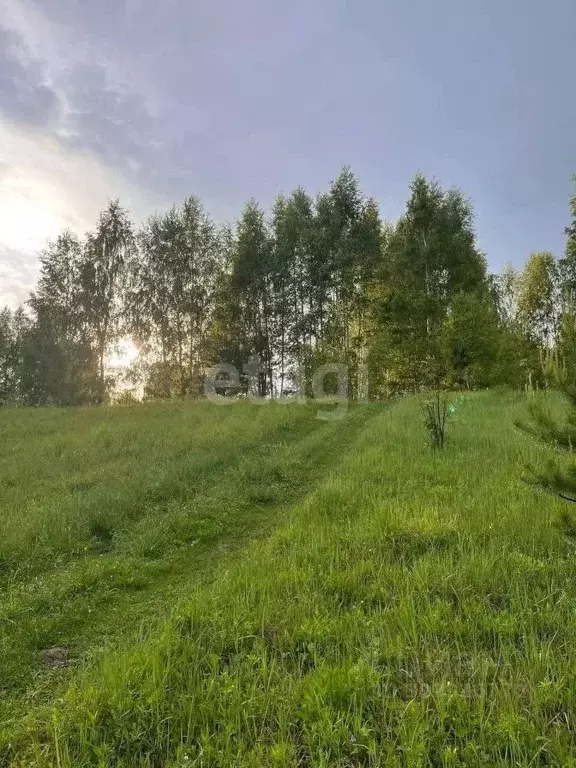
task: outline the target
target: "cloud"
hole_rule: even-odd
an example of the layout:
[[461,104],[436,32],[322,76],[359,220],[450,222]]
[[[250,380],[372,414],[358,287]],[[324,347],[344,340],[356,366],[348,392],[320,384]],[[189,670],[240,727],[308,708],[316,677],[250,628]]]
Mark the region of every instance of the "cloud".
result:
[[52,22],[33,4],[24,0],[0,0],[3,9],[0,24],[0,303],[14,305],[25,299],[36,278],[38,252],[65,227],[82,234],[94,226],[97,213],[109,200],[118,197],[138,221],[165,203],[161,195],[150,191],[145,182],[151,168],[146,147],[154,144],[152,116],[144,98],[85,46],[72,39],[69,30]]
[[30,55],[22,39],[13,31],[0,28],[0,103],[5,114],[17,121],[44,125],[56,121],[59,111],[59,100],[57,94],[46,84],[41,63]]
[[146,157],[154,147],[153,120],[143,95],[132,91],[125,85],[110,82],[105,67],[97,64],[82,64],[74,67],[69,73],[65,81],[65,89],[67,104],[66,142],[74,148],[91,151],[109,165],[136,173],[143,168]]
[[0,308],[7,306],[14,309],[26,300],[32,286],[36,282],[38,268],[36,261],[32,258],[32,254],[0,246]]
[[[220,99],[208,112],[204,106],[208,73],[217,70],[219,85],[233,74],[201,46],[191,44],[187,33],[194,32],[192,44],[218,24],[218,14],[211,12],[198,29],[192,29],[189,9],[183,5],[178,8],[179,27],[169,31],[174,15],[168,13],[168,3],[156,7],[147,0],[87,5],[76,0],[44,0],[41,7],[29,0],[0,0],[6,10],[0,18],[10,42],[11,69],[7,69],[4,88],[10,97],[0,100],[0,113],[21,125],[39,127],[66,150],[87,152],[132,183],[153,191],[158,198],[170,197],[170,201],[202,188],[207,202],[222,216],[224,203],[215,194],[221,185],[232,185],[230,165],[242,154],[248,129],[246,117]],[[194,67],[192,80],[187,65],[174,70],[179,55],[189,50],[204,50]],[[149,43],[156,28],[168,35],[169,45],[163,50]],[[236,77],[234,82],[244,94],[243,80]],[[227,134],[231,119],[235,126],[232,137]],[[46,93],[30,93],[34,87],[46,89]],[[36,109],[25,110],[30,102]],[[240,93],[236,100],[244,103]]]
[[0,304],[23,300],[33,285],[38,251],[64,228],[69,228],[82,235],[94,226],[97,213],[109,199],[118,197],[138,221],[165,202],[130,183],[126,178],[110,169],[91,153],[66,147],[37,128],[25,128],[6,121],[0,121]]
[[7,7],[0,23],[0,113],[17,123],[42,127],[44,131],[68,148],[91,152],[106,164],[121,171],[140,183],[146,183],[146,173],[151,164],[145,162],[147,153],[153,153],[160,143],[155,136],[155,122],[148,98],[119,71],[118,67],[88,45],[71,37],[69,29],[51,21],[27,0],[0,0]]

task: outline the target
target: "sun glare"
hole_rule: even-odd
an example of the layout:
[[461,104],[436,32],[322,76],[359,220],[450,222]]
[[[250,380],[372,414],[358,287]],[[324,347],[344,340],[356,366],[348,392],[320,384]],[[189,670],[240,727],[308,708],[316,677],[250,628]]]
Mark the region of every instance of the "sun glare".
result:
[[129,337],[125,337],[120,339],[111,352],[108,357],[108,366],[111,368],[127,368],[137,359],[139,352],[133,341]]

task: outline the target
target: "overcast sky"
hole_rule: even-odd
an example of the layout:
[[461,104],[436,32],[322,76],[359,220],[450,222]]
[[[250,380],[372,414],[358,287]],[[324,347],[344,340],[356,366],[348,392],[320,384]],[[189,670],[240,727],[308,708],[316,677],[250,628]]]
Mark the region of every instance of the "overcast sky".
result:
[[507,260],[520,265],[531,250],[550,249],[562,255],[572,175],[576,170],[576,0],[347,0],[36,0],[0,0],[0,304],[22,300],[34,282],[38,249],[64,226],[84,233],[108,198],[119,196],[137,220],[191,193],[201,196],[216,219],[233,219],[251,195],[267,207],[277,193],[302,185],[313,193],[325,188],[344,163],[352,166],[366,192],[378,198],[384,218],[396,219],[404,206],[411,177],[419,170],[437,177],[443,185],[459,185],[476,205],[479,244],[495,271]]

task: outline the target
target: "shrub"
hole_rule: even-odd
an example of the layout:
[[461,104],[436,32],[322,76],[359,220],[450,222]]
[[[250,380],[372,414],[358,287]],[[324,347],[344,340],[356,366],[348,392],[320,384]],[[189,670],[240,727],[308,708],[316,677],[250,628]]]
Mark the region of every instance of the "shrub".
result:
[[429,435],[431,442],[432,448],[443,448],[445,440],[445,429],[448,413],[449,406],[447,397],[438,391],[433,398],[423,403],[422,407],[424,415],[424,423]]

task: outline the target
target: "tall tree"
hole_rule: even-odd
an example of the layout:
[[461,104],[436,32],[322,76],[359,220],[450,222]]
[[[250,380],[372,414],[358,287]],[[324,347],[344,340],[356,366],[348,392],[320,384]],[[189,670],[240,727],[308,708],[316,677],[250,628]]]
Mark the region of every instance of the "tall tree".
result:
[[30,327],[30,319],[21,307],[14,311],[5,306],[0,312],[0,405],[18,402],[22,399],[22,357],[25,339]]
[[[545,470],[531,469],[533,483],[570,502],[576,502],[576,464],[573,453],[576,442],[576,319],[574,313],[574,295],[571,282],[576,273],[572,271],[576,265],[576,231],[574,225],[576,221],[576,197],[571,199],[572,225],[566,229],[567,240],[566,257],[560,263],[561,283],[566,291],[566,304],[560,320],[558,343],[555,348],[548,348],[544,358],[549,383],[563,395],[567,405],[567,412],[562,423],[555,417],[541,397],[533,397],[529,404],[529,421],[518,422],[518,426],[528,433],[547,444],[555,453],[560,449],[568,452],[568,459],[565,463],[551,458]],[[540,292],[547,300],[534,302],[537,307],[547,309],[549,294],[545,289]],[[565,522],[573,535],[575,531],[574,522],[564,515]],[[551,260],[547,256],[546,263]]]
[[272,219],[273,266],[276,306],[279,323],[277,334],[279,345],[277,353],[280,371],[280,392],[283,393],[286,385],[290,390],[301,383],[297,380],[297,368],[310,358],[315,341],[317,319],[314,315],[315,299],[313,281],[314,258],[313,253],[314,222],[313,201],[302,188],[296,188],[288,199],[280,198],[275,203]]
[[[252,353],[248,343],[243,317],[243,307],[234,283],[234,273],[236,253],[236,237],[231,227],[224,227],[220,233],[220,266],[216,276],[211,319],[206,338],[206,361],[209,366],[221,363],[233,365],[241,375],[244,365]],[[246,379],[240,375],[244,393],[246,391]]]
[[154,375],[157,382],[164,380],[163,390],[166,396],[173,395],[198,394],[208,332],[212,314],[217,275],[220,268],[220,236],[215,225],[205,212],[199,198],[189,197],[179,206],[175,206],[166,213],[149,217],[138,236],[139,252],[130,264],[130,286],[127,295],[131,329],[141,342],[147,344],[154,357]]
[[90,329],[94,335],[98,358],[98,402],[104,402],[107,389],[105,360],[110,345],[118,336],[122,315],[121,294],[125,272],[125,266],[134,250],[135,242],[132,225],[127,212],[120,204],[118,200],[113,200],[100,214],[95,232],[88,234],[81,276],[83,295],[83,304]]
[[234,260],[230,286],[237,294],[237,298],[241,311],[248,352],[259,359],[260,369],[257,375],[257,394],[263,396],[274,393],[273,352],[272,291],[271,241],[265,222],[264,213],[255,200],[251,200],[246,205],[241,215],[237,228]]
[[516,321],[518,309],[517,305],[520,273],[511,263],[506,263],[500,273],[496,275],[490,276],[490,286],[501,322],[505,324],[510,324]]
[[382,277],[386,287],[375,310],[382,330],[379,345],[387,348],[394,372],[392,379],[403,389],[411,389],[437,381],[442,373],[442,353],[439,347],[439,332],[448,313],[453,296],[461,292],[485,291],[487,283],[485,258],[476,247],[472,207],[459,190],[443,191],[437,181],[430,182],[421,175],[417,175],[411,185],[411,193],[405,212],[387,237],[384,257],[385,271]]
[[298,322],[298,302],[295,294],[296,280],[296,260],[294,220],[289,202],[281,195],[274,202],[271,225],[271,264],[273,299],[273,312],[276,329],[275,337],[277,345],[278,385],[279,396],[283,396],[287,378],[289,377],[291,353],[291,330]]
[[517,313],[519,321],[527,334],[538,343],[543,346],[550,346],[554,341],[557,327],[559,311],[558,290],[558,266],[555,258],[551,252],[538,252],[530,255],[522,272],[519,277],[517,300]]
[[26,333],[23,354],[22,385],[27,399],[32,402],[45,402],[72,404],[91,401],[94,397],[95,363],[94,345],[90,335],[82,299],[81,280],[83,261],[82,245],[77,236],[69,231],[65,231],[40,254],[40,275],[35,292],[31,294],[29,305],[33,311],[33,322]]
[[572,221],[570,225],[564,230],[567,238],[564,258],[560,260],[559,265],[561,280],[561,289],[563,294],[564,300],[572,302],[576,300],[576,174],[573,178],[575,189],[574,193],[570,200],[569,206]]
[[497,309],[491,293],[487,290],[482,293],[478,292],[460,292],[454,296],[442,330],[442,341],[446,356],[447,383],[469,388],[478,386],[485,387],[495,383],[495,365],[497,361],[500,347],[500,327]]

